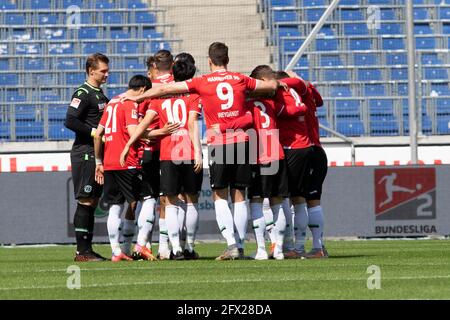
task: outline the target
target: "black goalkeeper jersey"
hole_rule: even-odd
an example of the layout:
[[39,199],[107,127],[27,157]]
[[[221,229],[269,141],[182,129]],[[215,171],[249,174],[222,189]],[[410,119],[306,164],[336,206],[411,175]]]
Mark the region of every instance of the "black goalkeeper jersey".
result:
[[97,88],[86,82],[78,88],[73,95],[66,114],[65,126],[75,132],[76,136],[72,149],[71,154],[72,161],[83,161],[88,155],[93,157],[94,149],[93,139],[91,135],[92,129],[97,127],[101,119],[105,107],[109,100],[104,94],[101,88]]

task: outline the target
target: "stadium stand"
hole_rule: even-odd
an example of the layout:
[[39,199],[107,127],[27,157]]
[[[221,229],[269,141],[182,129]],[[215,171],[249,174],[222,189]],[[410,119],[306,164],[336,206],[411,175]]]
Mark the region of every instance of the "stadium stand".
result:
[[[407,98],[408,94],[407,81],[408,77],[406,47],[405,0],[341,0],[337,9],[333,12],[293,70],[301,76],[317,84],[317,89],[325,96],[326,108],[330,109],[319,118],[322,123],[348,136],[380,136],[407,135],[409,130]],[[422,134],[450,134],[449,119],[450,92],[448,71],[450,67],[450,0],[414,0],[414,27],[417,71],[420,84],[418,88],[418,108],[423,107],[419,115]],[[331,1],[327,0],[262,0],[261,5],[264,16],[269,45],[273,46],[274,59],[279,69],[285,68],[313,28]],[[372,5],[376,5],[380,17],[376,24],[369,24],[373,20],[368,9]],[[326,131],[321,131],[321,136],[327,136]]]
[[158,9],[150,9],[146,1],[134,0],[113,1],[109,0],[58,0],[54,1],[34,0],[0,0],[0,141],[68,140],[74,137],[73,133],[64,127],[65,112],[73,92],[85,80],[84,65],[87,54],[101,52],[109,56],[111,70],[109,83],[104,87],[107,96],[111,97],[125,89],[129,78],[135,74],[146,74],[144,63],[146,57],[162,48],[178,51],[179,41],[171,37],[171,25],[165,22],[165,11]]

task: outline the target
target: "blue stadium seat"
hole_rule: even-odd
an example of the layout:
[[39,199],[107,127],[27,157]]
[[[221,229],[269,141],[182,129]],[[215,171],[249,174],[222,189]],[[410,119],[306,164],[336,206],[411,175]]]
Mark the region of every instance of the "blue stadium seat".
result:
[[370,126],[370,131],[371,135],[376,136],[389,136],[398,135],[399,133],[399,125],[398,121],[393,118],[389,117],[384,117],[386,118],[377,118],[371,119]]
[[445,34],[449,35],[450,33],[450,24],[446,23],[443,23],[443,34]]
[[444,95],[446,96],[450,96],[450,90],[449,83],[432,83],[431,86],[431,90],[433,90],[437,92],[440,96]]
[[414,34],[433,34],[433,30],[431,28],[429,24],[414,24]]
[[16,123],[16,139],[19,141],[25,141],[42,140],[44,137],[44,131],[43,122],[39,121],[34,121],[36,122],[30,122]]
[[[41,93],[40,100],[46,102],[48,101],[49,102],[61,101],[61,100],[60,96],[52,94],[45,93]],[[77,85],[81,85],[85,80],[84,78],[83,81],[79,83],[77,83]]]
[[391,71],[391,80],[407,80],[408,78],[408,72],[407,68],[392,68]]
[[351,24],[344,24],[344,35],[368,35],[369,33],[367,26],[367,23],[353,23]]
[[306,9],[306,13],[307,21],[311,22],[315,22],[319,20],[325,11],[325,9]]
[[400,38],[383,38],[382,41],[382,49],[385,50],[396,50],[405,49],[405,46],[404,39]]
[[16,105],[14,109],[14,111],[16,122],[19,121],[36,121],[36,117],[37,113],[36,107],[33,105]]
[[422,115],[422,133],[425,134],[431,134],[432,132],[432,122],[431,118],[427,115]]
[[155,31],[156,30],[152,27],[144,27],[142,33],[143,31],[142,37],[145,38],[153,39],[158,38],[162,38],[163,36],[163,34]]
[[321,6],[325,6],[326,4],[325,0],[303,0],[303,6],[306,7],[312,7]]
[[131,36],[129,32],[123,30],[123,28],[111,28],[110,33],[111,40],[112,39],[129,39]]
[[338,40],[336,39],[317,39],[316,42],[316,49],[319,51],[337,51],[338,49]]
[[336,130],[341,133],[347,136],[360,136],[364,134],[364,126],[362,122],[361,121],[357,121],[341,120],[342,121],[337,121]]
[[360,68],[362,69],[358,69],[358,80],[361,81],[369,81],[382,80],[382,76],[381,71],[380,69],[364,69]]
[[441,19],[450,20],[450,7],[440,7],[439,12],[439,18]]
[[66,29],[58,28],[52,29],[48,28],[43,30],[44,36],[45,39],[52,40],[62,40],[66,38]]
[[2,141],[9,140],[11,135],[10,130],[10,123],[8,122],[4,122],[0,121],[0,141]]
[[332,70],[325,70],[324,73],[324,81],[348,81],[349,79],[349,77],[348,70],[330,69]]
[[170,52],[170,45],[168,42],[162,41],[152,41],[149,43],[145,43],[144,53],[145,52],[156,52],[160,50],[169,50]]
[[114,8],[114,3],[113,1],[105,0],[96,0],[96,4],[95,5],[96,9],[110,9]]
[[83,43],[82,45],[84,54],[91,54],[99,52],[102,53],[106,53],[107,51],[107,47],[106,43],[100,43],[93,42],[89,43]]
[[0,59],[0,70],[9,70],[9,59]]
[[121,76],[119,72],[113,72],[115,73],[110,73],[107,80],[108,84],[121,84]]
[[303,44],[304,40],[298,40],[282,39],[282,43],[281,46],[283,50],[284,51],[288,52],[292,51],[296,52],[300,47]]
[[58,15],[54,14],[50,14],[44,13],[46,14],[39,14],[38,19],[38,23],[41,25],[47,25],[54,24],[58,24]]
[[19,90],[13,89],[15,90],[8,91],[6,95],[6,101],[11,102],[23,102],[27,100],[25,96],[19,94],[18,91]]
[[44,60],[40,58],[25,58],[24,63],[24,69],[27,70],[43,70],[44,68]]
[[270,0],[271,5],[275,7],[278,6],[294,6],[295,4],[295,0]]
[[360,5],[360,0],[342,0],[338,3],[341,5]]
[[364,90],[365,96],[384,96],[385,94],[385,86],[382,84],[366,84],[368,83],[364,84]]
[[350,86],[346,85],[335,85],[331,87],[331,97],[350,97],[352,96],[352,92],[351,91]]
[[48,46],[49,54],[73,54],[74,52],[74,44],[72,43],[56,43],[52,44],[49,44]]
[[66,83],[70,85],[79,85],[83,83],[86,79],[86,75],[83,73],[67,73],[66,76]]
[[409,91],[407,83],[398,83],[397,86],[398,86],[396,94],[403,96],[407,96]]
[[341,12],[341,20],[346,21],[359,21],[365,20],[363,16],[361,11],[358,9],[342,9]]
[[95,39],[97,38],[97,34],[98,28],[90,27],[81,27],[78,32],[78,38],[81,39]]
[[374,65],[378,65],[378,55],[371,53],[363,53],[361,54],[356,54],[354,55],[355,65],[359,66]]
[[300,33],[297,27],[289,26],[279,26],[278,29],[278,36],[279,38],[284,37],[299,37],[300,35]]
[[333,36],[334,36],[335,33],[334,32],[332,27],[328,25],[325,25],[319,30],[318,35]]
[[137,42],[118,42],[117,45],[117,49],[116,53],[129,54],[137,54],[139,50],[139,43]]
[[450,98],[444,98],[442,99],[437,99],[436,104],[436,113],[438,116],[445,115],[449,115],[450,117]]
[[393,9],[387,8],[381,8],[380,11],[381,19],[384,20],[396,20],[395,13]]
[[33,83],[35,83],[41,86],[51,86],[55,84],[55,79],[53,74],[49,73],[39,73],[37,74],[33,74],[32,79]]
[[298,19],[297,12],[292,10],[276,10],[278,11],[273,11],[273,21],[276,22],[294,22],[298,21]]
[[102,14],[103,20],[103,24],[121,24],[123,23],[122,19],[123,17],[121,13],[109,12],[103,12],[103,16]]
[[445,68],[427,67],[425,68],[424,69],[424,79],[431,80],[437,80],[441,79],[448,80],[448,76],[447,72]]
[[0,85],[18,85],[19,83],[19,79],[18,74],[12,73],[4,73],[0,74]]
[[386,56],[386,61],[387,65],[406,65],[407,63],[407,55],[403,53],[397,53],[389,54],[389,52]]
[[393,4],[392,0],[368,0],[368,4],[372,5],[376,4],[387,5]]
[[64,126],[63,123],[50,123],[49,126],[48,136],[49,140],[68,140],[76,138],[74,132]]
[[140,0],[132,0],[128,1],[124,1],[127,3],[128,8],[133,9],[140,9],[147,8],[147,4],[144,3]]
[[387,116],[392,116],[393,118],[394,112],[393,99],[370,99],[369,102],[369,114],[375,116],[380,116],[378,115]]
[[107,90],[107,96],[110,98],[112,98],[126,91],[126,88],[120,88],[122,87],[117,88],[113,88],[109,87]]
[[339,55],[321,55],[320,58],[320,66],[339,66],[343,65]]
[[437,53],[423,53],[421,56],[421,60],[422,64],[427,65],[437,65],[442,64],[442,61],[438,58]]
[[22,25],[26,24],[25,17],[25,15],[12,13],[6,13],[5,20],[6,24],[9,25]]
[[67,8],[73,5],[77,6],[81,8],[85,7],[84,6],[83,4],[83,0],[63,0],[63,8]]
[[436,43],[436,38],[434,37],[416,37],[416,45],[416,49],[435,49]]
[[397,23],[381,23],[379,29],[377,29],[377,34],[380,35],[396,35],[403,34],[402,28],[401,24]]
[[18,29],[13,29],[12,32],[12,38],[15,40],[22,41],[26,41],[31,39],[31,32],[26,29],[22,28]]
[[303,69],[299,69],[296,71],[300,77],[304,79],[308,79],[310,78],[309,76],[309,72],[307,68],[301,68]]
[[127,69],[137,69],[144,68],[144,67],[138,58],[125,58],[124,61],[124,68]]
[[337,118],[356,118],[360,119],[361,115],[360,108],[360,104],[359,100],[336,100],[335,103],[336,107],[335,112]]
[[350,50],[370,50],[372,46],[372,43],[370,39],[354,39],[350,38],[349,41],[349,46]]
[[135,23],[142,24],[152,24],[156,23],[156,18],[154,14],[146,12],[136,12],[135,15]]
[[[50,9],[51,7],[51,1],[49,0],[31,0],[31,5],[30,9]],[[25,9],[27,9],[26,7]]]
[[58,58],[56,64],[56,69],[59,70],[75,70],[79,68],[78,65],[78,59],[74,58]]
[[437,133],[440,134],[450,134],[450,117],[439,117],[437,120]]
[[428,14],[428,10],[425,8],[415,8],[413,9],[414,19],[415,21],[420,20],[427,20],[429,19]]
[[3,10],[13,10],[17,9],[17,5],[14,3],[9,2],[11,1],[1,1],[0,4],[0,9]]
[[67,106],[65,105],[49,105],[48,110],[48,120],[52,122],[56,121],[60,121],[60,122],[65,120],[67,111]]

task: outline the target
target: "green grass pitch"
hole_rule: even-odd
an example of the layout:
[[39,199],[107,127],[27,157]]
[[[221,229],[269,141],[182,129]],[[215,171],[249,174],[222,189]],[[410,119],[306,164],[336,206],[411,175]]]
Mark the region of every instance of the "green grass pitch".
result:
[[[214,261],[214,257],[220,254],[225,245],[216,243],[197,244],[197,250],[202,258],[196,261],[140,261],[115,263],[109,262],[73,263],[74,246],[26,247],[0,247],[0,299],[174,299],[319,299],[450,299],[450,240],[375,240],[370,241],[327,241],[327,247],[331,258],[318,260],[253,261],[249,260],[223,261]],[[66,283],[71,274],[67,273],[67,267],[77,265],[81,268],[80,289],[68,289]],[[367,269],[372,265],[379,266],[381,289],[368,289],[367,284],[376,284]],[[111,254],[108,245],[95,245],[96,250],[107,257]],[[254,243],[248,243],[248,253],[252,253],[255,247]]]

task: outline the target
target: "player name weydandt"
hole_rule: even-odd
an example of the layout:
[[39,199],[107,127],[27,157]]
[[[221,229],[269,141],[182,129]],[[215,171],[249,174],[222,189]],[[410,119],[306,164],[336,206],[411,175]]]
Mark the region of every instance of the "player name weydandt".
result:
[[230,111],[226,112],[222,112],[218,113],[218,117],[221,118],[235,117],[239,116],[239,111]]

